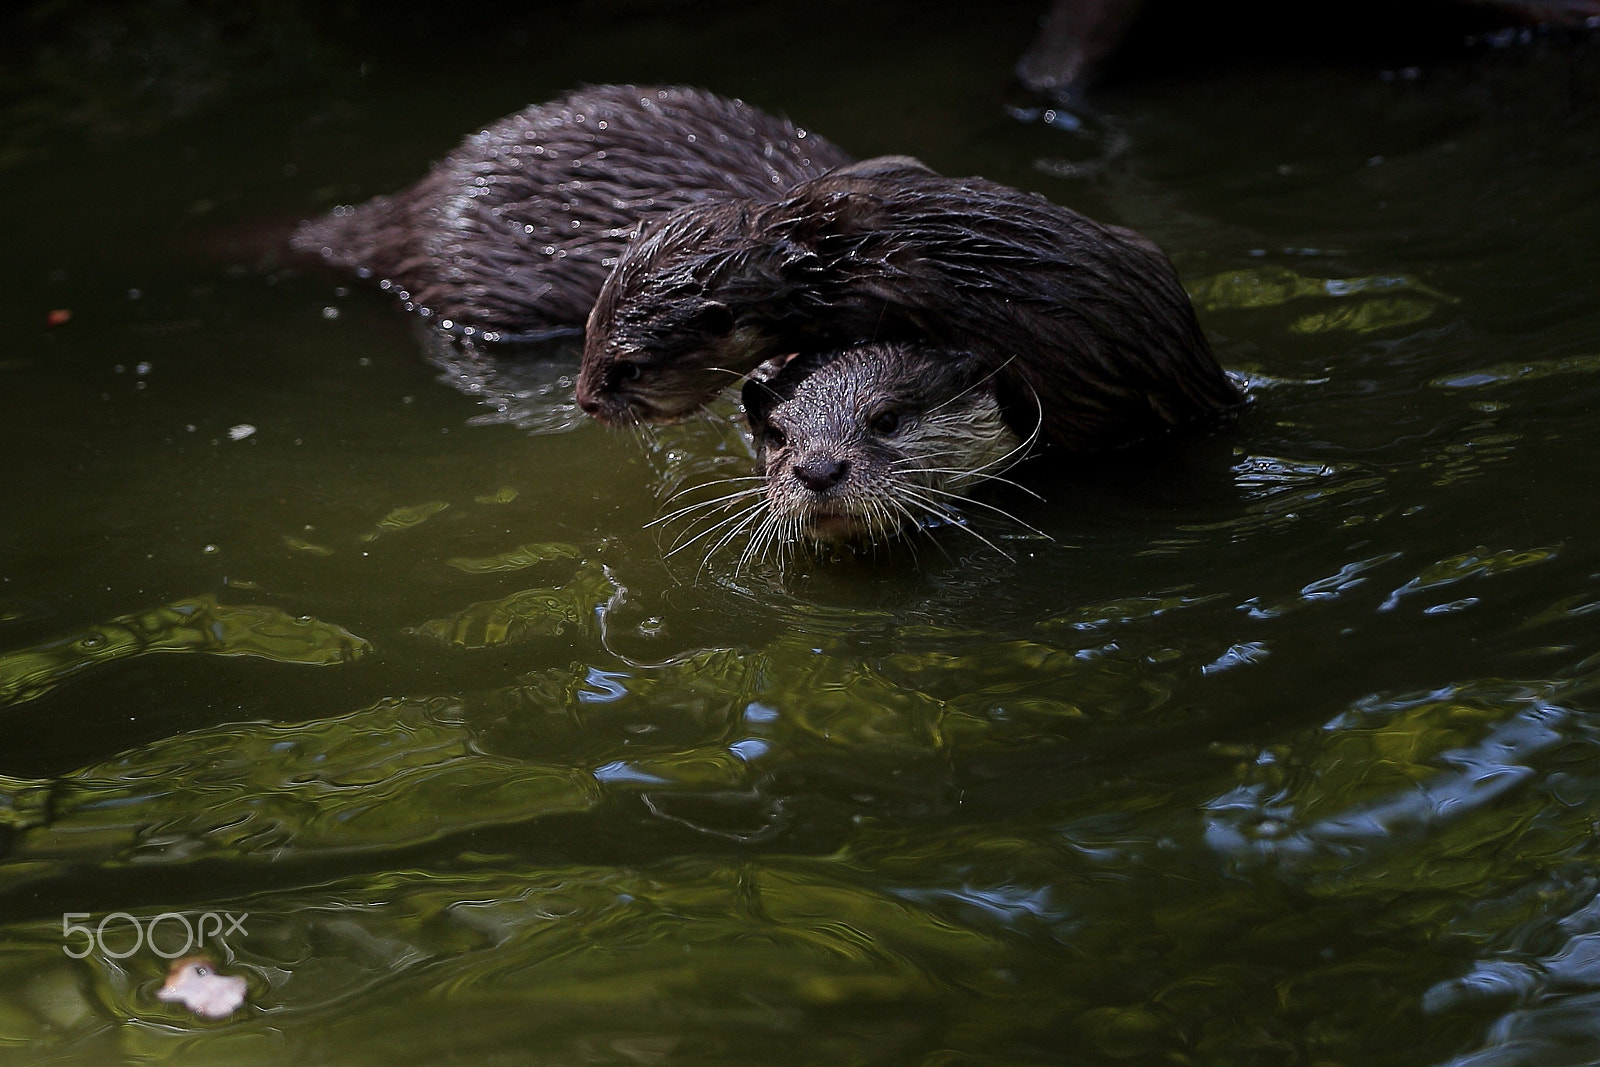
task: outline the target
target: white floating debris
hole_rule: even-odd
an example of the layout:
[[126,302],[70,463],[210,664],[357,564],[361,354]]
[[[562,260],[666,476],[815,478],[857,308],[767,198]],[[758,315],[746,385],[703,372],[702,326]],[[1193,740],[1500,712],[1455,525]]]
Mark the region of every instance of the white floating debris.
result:
[[256,432],[256,426],[249,424],[239,424],[229,428],[228,433],[229,438],[236,441],[244,439],[252,435]]
[[157,992],[158,998],[166,1002],[180,1003],[199,1016],[215,1019],[225,1018],[242,1006],[246,999],[248,984],[244,977],[217,974],[213,961],[203,957],[189,957],[174,961],[163,985]]

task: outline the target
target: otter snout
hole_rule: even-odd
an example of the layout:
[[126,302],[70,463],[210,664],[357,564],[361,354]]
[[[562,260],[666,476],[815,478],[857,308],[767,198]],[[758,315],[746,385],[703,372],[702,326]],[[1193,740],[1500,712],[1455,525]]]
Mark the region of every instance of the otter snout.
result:
[[574,390],[576,403],[586,414],[608,423],[626,422],[637,416],[637,401],[627,393],[626,386],[639,378],[639,365],[630,361],[606,357],[583,366]]
[[588,415],[596,418],[603,422],[613,423],[619,421],[619,417],[626,409],[626,404],[618,403],[618,398],[613,394],[607,394],[585,387],[581,379],[575,391],[575,399],[578,407]]
[[849,461],[819,454],[810,454],[793,465],[792,471],[797,480],[808,489],[814,492],[823,493],[840,483],[848,473],[850,466]]

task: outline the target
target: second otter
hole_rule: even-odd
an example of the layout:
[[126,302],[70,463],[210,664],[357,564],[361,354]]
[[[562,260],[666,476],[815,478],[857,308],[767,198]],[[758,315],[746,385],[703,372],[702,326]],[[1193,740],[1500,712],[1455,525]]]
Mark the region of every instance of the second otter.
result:
[[1130,230],[1097,223],[1047,200],[979,178],[947,179],[902,156],[850,165],[799,185],[777,201],[724,200],[686,207],[663,217],[625,253],[603,288],[589,321],[577,396],[584,411],[610,422],[674,419],[695,410],[736,377],[783,353],[836,350],[871,341],[905,341],[945,350],[954,359],[995,375],[996,394],[1013,430],[1082,452],[1125,446],[1233,408],[1243,397],[1212,355],[1171,262],[1152,243]]

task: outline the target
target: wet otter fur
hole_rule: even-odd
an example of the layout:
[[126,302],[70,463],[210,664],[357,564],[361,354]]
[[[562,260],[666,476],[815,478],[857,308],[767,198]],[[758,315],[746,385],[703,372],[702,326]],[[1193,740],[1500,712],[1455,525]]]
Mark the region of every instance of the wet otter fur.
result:
[[906,341],[944,350],[952,360],[994,374],[998,400],[1013,431],[1082,453],[1124,447],[1234,408],[1243,398],[1212,354],[1170,260],[1154,245],[1132,230],[1100,224],[1043,198],[979,178],[945,178],[907,157],[886,157],[844,167],[803,183],[775,201],[717,200],[682,208],[657,220],[624,254],[602,290],[589,320],[577,396],[584,410],[610,423],[681,418],[763,361],[783,353],[837,350],[872,341]]
[[859,346],[839,353],[817,353],[769,363],[744,383],[742,397],[756,452],[759,475],[720,483],[733,491],[684,507],[658,521],[694,517],[675,551],[700,542],[708,556],[747,534],[739,566],[775,551],[780,557],[809,543],[880,543],[919,527],[961,523],[959,506],[966,495],[1025,457],[1028,446],[1004,422],[990,374],[973,375],[971,363],[936,350],[898,343]]
[[413,187],[303,223],[290,241],[296,250],[317,255],[338,268],[381,279],[414,310],[496,340],[517,341],[579,332],[614,262],[642,220],[715,195],[771,200],[795,184],[852,159],[826,140],[742,102],[691,88],[608,85],[585,88],[506,117],[466,139]]
[[771,381],[747,380],[742,397],[763,473],[765,511],[751,538],[758,553],[763,543],[790,543],[806,538],[823,541],[879,541],[926,522],[956,522],[955,503],[986,480],[997,478],[1026,453],[1025,442],[1004,422],[991,374],[974,374],[975,363],[944,352],[906,344],[877,344],[790,360]]

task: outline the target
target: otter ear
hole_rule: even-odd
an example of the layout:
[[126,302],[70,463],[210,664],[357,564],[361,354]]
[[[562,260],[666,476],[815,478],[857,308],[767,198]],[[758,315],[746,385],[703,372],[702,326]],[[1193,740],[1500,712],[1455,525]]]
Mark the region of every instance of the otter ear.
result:
[[715,301],[705,301],[695,308],[690,314],[688,326],[692,331],[712,336],[721,337],[730,334],[734,327],[734,317],[732,311],[726,304]]
[[752,432],[759,435],[772,409],[784,400],[773,387],[769,380],[752,377],[746,379],[741,388],[741,401],[747,422]]
[[896,175],[935,175],[934,171],[920,160],[907,155],[891,155],[877,157],[837,167],[828,173],[830,177],[888,177]]
[[822,358],[814,354],[810,356],[791,353],[767,360],[748,376],[741,388],[741,400],[750,429],[758,435],[773,409],[793,397],[799,383],[821,364]]

